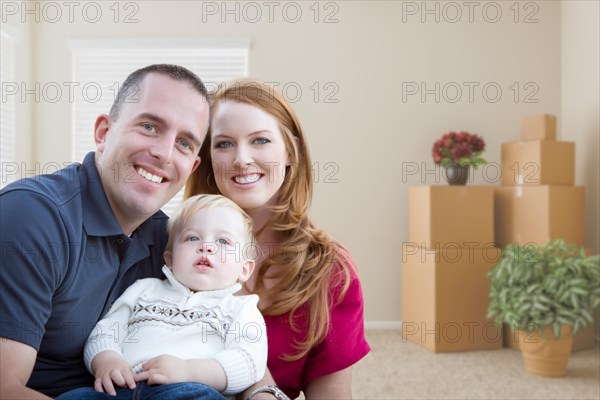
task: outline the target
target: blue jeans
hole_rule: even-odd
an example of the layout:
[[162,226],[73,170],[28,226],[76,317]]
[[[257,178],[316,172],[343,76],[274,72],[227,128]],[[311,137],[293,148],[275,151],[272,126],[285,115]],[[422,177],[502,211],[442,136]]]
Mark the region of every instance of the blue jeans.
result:
[[124,388],[116,387],[117,396],[112,396],[106,393],[98,392],[93,388],[89,387],[85,387],[72,390],[62,394],[55,400],[201,400],[224,400],[225,397],[212,388],[206,385],[198,383],[178,383],[159,385],[149,385],[145,382],[137,382],[135,389]]

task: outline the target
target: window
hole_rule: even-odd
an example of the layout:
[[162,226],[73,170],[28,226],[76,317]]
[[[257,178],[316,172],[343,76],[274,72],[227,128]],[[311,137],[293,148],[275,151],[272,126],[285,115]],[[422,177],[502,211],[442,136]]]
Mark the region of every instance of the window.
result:
[[[94,150],[93,129],[96,117],[100,114],[108,112],[121,84],[128,74],[139,68],[150,64],[165,63],[181,65],[196,73],[203,81],[209,90],[213,89],[223,82],[248,75],[248,41],[192,41],[174,40],[164,41],[128,40],[124,41],[102,40],[83,40],[72,42],[73,82],[69,83],[73,89],[72,124],[73,128],[72,141],[72,160],[80,162],[88,152]],[[183,189],[161,210],[170,215],[181,202],[183,195]]]
[[16,179],[13,166],[16,161],[15,148],[15,96],[7,94],[5,90],[9,85],[15,84],[14,65],[15,54],[14,41],[14,37],[6,30],[7,26],[3,26],[0,34],[1,38],[0,51],[0,78],[2,90],[2,99],[0,115],[0,152],[1,174],[0,189]]

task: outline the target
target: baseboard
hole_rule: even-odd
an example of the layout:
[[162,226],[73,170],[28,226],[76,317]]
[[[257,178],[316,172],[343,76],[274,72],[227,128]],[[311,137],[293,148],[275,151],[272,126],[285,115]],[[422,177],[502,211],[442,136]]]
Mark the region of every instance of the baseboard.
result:
[[400,330],[402,325],[401,321],[365,321],[365,329],[368,330]]

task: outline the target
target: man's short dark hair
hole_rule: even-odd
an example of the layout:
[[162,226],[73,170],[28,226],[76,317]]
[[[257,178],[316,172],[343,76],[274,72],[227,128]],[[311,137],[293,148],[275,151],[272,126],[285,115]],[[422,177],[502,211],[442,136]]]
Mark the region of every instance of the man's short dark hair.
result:
[[165,75],[175,80],[189,83],[191,87],[204,97],[209,102],[208,92],[204,84],[196,74],[184,67],[170,64],[154,64],[142,68],[135,71],[130,74],[123,83],[119,90],[110,110],[109,114],[112,119],[116,121],[119,115],[121,107],[124,102],[131,102],[140,91],[142,82],[146,75],[153,73]]

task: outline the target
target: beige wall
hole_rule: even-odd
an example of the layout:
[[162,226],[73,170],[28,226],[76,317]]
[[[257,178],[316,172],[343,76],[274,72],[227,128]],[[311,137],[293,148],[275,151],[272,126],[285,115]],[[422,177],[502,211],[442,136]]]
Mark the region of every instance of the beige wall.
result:
[[577,184],[586,186],[586,246],[592,248],[596,254],[600,251],[600,203],[599,199],[600,165],[599,149],[600,125],[600,80],[599,73],[600,41],[599,20],[600,12],[599,1],[569,1],[562,4],[561,15],[561,121],[560,128],[563,140],[576,141],[576,158]]
[[[297,83],[302,89],[302,97],[294,104],[306,129],[318,177],[312,213],[316,221],[348,246],[358,262],[366,299],[366,321],[395,323],[400,320],[401,244],[408,241],[407,188],[416,185],[442,184],[430,157],[431,143],[448,130],[465,130],[480,134],[487,141],[486,159],[499,164],[501,143],[518,139],[518,128],[522,115],[545,112],[561,116],[561,52],[561,3],[553,2],[519,3],[518,17],[513,2],[476,2],[472,10],[459,2],[461,17],[447,2],[406,2],[348,1],[319,3],[319,20],[316,24],[313,2],[277,2],[270,22],[268,8],[264,2],[254,2],[263,15],[259,22],[250,22],[257,11],[237,2],[227,3],[230,10],[239,7],[239,23],[235,14],[203,15],[203,6],[221,7],[222,2],[178,2],[140,1],[136,24],[115,23],[108,3],[102,3],[105,16],[97,23],[88,23],[76,12],[72,23],[65,18],[53,24],[43,20],[33,26],[34,80],[41,82],[67,82],[72,79],[68,40],[98,38],[250,38],[250,75],[281,84]],[[70,104],[64,101],[53,104],[44,101],[34,105],[34,143],[30,152],[34,161],[62,163],[70,160]],[[586,134],[577,128],[579,151],[598,141],[597,131]],[[435,91],[436,82],[441,86],[437,95],[410,95],[406,90],[422,86]],[[487,182],[480,171],[474,183],[497,184],[492,168]],[[293,24],[295,5],[301,7],[302,17]],[[320,98],[315,102],[314,95],[315,81],[320,88]],[[501,89],[502,97],[494,100],[496,87]],[[338,22],[323,23],[327,15]],[[324,102],[328,93],[336,103]],[[439,8],[438,16],[425,10]],[[591,199],[598,204],[597,188]],[[417,166],[416,174],[404,174]],[[593,163],[599,158],[590,154]],[[456,87],[463,91],[458,97]]]
[[[12,40],[15,51],[15,58],[13,63],[14,69],[14,82],[6,82],[5,78],[2,79],[3,83],[8,84],[5,88],[10,88],[11,94],[15,83],[19,88],[16,94],[12,96],[15,108],[15,125],[18,133],[15,139],[15,157],[19,164],[30,165],[34,162],[32,149],[33,115],[35,102],[22,99],[20,92],[21,83],[25,84],[27,88],[31,88],[33,81],[32,44],[33,37],[32,36],[33,25],[20,23],[8,23],[1,28],[8,33]],[[1,57],[6,56],[3,50]],[[18,170],[24,169],[19,165]],[[35,172],[35,167],[31,169]]]

